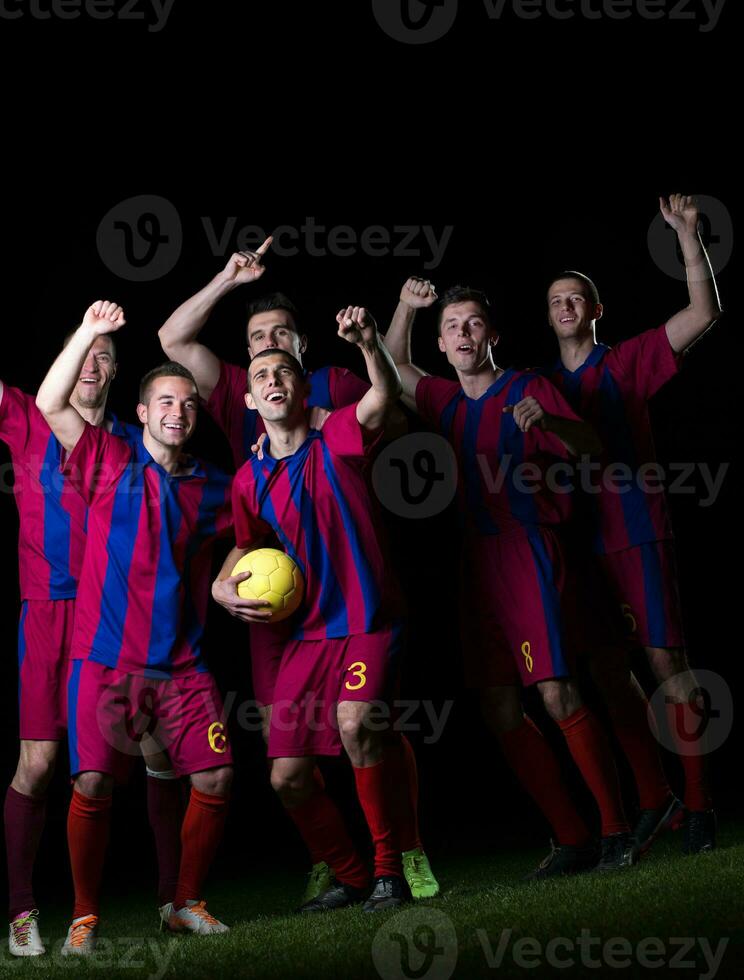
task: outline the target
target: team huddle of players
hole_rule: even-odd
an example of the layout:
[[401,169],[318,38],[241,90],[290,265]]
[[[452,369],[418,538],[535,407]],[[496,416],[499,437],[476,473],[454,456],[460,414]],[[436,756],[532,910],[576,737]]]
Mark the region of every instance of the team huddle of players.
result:
[[[142,378],[134,427],[105,412],[108,389],[116,373],[115,333],[126,323],[122,307],[102,300],[91,305],[34,396],[0,385],[0,437],[9,447],[16,472],[22,609],[19,632],[20,758],[4,810],[10,886],[10,951],[19,956],[42,954],[31,876],[44,820],[45,794],[66,731],[74,785],[67,825],[76,906],[62,953],[85,956],[96,947],[102,870],[109,837],[113,787],[140,754],[146,763],[148,812],[158,855],[160,919],[171,930],[205,935],[229,930],[206,907],[202,887],[224,830],[233,761],[218,689],[203,660],[202,639],[210,590],[212,546],[219,536],[235,542],[210,592],[214,600],[248,625],[254,691],[262,716],[273,785],[309,850],[313,867],[301,912],[335,909],[361,901],[369,912],[436,895],[439,888],[418,835],[416,758],[405,736],[372,723],[375,705],[395,697],[404,623],[367,470],[378,445],[402,427],[399,399],[451,443],[459,463],[458,492],[462,553],[469,572],[460,607],[464,669],[508,763],[548,820],[556,843],[530,879],[631,867],[663,828],[684,823],[686,852],[713,848],[716,826],[701,753],[680,752],[685,778],[684,801],[673,795],[661,765],[644,695],[629,669],[626,644],[617,639],[613,611],[619,607],[666,693],[672,734],[685,732],[696,683],[684,653],[670,527],[664,498],[634,479],[621,494],[603,482],[578,521],[575,494],[556,492],[550,470],[590,453],[605,468],[623,462],[636,474],[654,458],[647,401],[678,370],[681,356],[721,314],[692,199],[675,194],[660,207],[677,234],[687,270],[689,305],[664,323],[610,349],[595,339],[602,306],[592,280],[577,272],[563,272],[548,285],[548,315],[560,349],[555,365],[538,371],[501,369],[493,357],[498,334],[484,293],[457,286],[439,299],[430,281],[409,278],[384,338],[368,310],[351,306],[337,313],[338,336],[359,349],[369,381],[334,366],[306,372],[301,361],[308,342],[288,297],[273,293],[248,308],[248,368],[224,363],[197,338],[221,297],[261,277],[271,238],[255,252],[237,252],[211,282],[177,309],[159,331],[168,361]],[[264,544],[284,549],[301,568],[305,585],[303,603],[293,619],[274,625],[263,601],[240,597],[233,569],[240,556]],[[571,797],[554,751],[523,709],[521,690],[534,684],[598,806],[602,835],[597,842]],[[325,786],[315,759],[347,754],[374,848],[371,876]],[[640,815],[632,828],[626,818],[608,737],[575,681],[577,658],[585,657],[638,784]],[[183,452],[195,428],[200,401],[229,438],[237,473],[233,478]],[[411,331],[418,312],[437,303],[437,344],[457,378],[431,377],[411,363]],[[309,702],[333,716],[319,725]],[[521,480],[527,463],[534,478],[527,493]],[[494,484],[483,459],[505,476]]]

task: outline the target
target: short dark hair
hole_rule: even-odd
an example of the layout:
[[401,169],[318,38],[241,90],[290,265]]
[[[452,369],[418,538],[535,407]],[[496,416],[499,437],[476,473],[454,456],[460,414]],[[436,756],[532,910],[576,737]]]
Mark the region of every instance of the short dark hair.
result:
[[469,286],[455,285],[446,290],[439,301],[438,309],[437,327],[440,331],[444,311],[446,307],[457,303],[474,302],[480,306],[488,323],[491,324],[490,303],[485,292]]
[[[102,336],[106,336],[110,343],[112,356],[115,362],[117,360],[117,353],[116,344],[112,333],[99,335]],[[62,346],[63,350],[67,346],[79,328],[79,326],[68,332],[64,337]]]
[[299,333],[298,321],[299,317],[299,313],[294,303],[284,294],[280,292],[274,292],[265,295],[248,303],[246,307],[247,323],[254,316],[260,314],[270,312],[276,310],[283,310],[291,314],[294,322],[296,331]]
[[567,279],[574,279],[580,281],[587,287],[590,296],[594,304],[600,304],[599,292],[595,284],[589,277],[584,274],[574,270],[566,270],[553,277],[548,284],[547,293],[554,283],[560,280]]
[[267,356],[279,354],[283,356],[293,369],[295,373],[300,379],[304,379],[305,373],[302,366],[295,356],[288,351],[281,348],[267,348],[256,354],[251,360],[247,372],[247,390],[251,391],[250,367],[259,359]]
[[141,379],[139,389],[139,402],[142,404],[147,404],[150,394],[150,389],[154,381],[161,377],[180,377],[191,381],[198,394],[198,387],[191,371],[179,363],[171,361],[168,361],[151,370]]

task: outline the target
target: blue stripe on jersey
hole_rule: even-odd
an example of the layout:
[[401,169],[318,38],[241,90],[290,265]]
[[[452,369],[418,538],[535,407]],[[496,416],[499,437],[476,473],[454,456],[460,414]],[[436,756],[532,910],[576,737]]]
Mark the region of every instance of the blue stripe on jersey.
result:
[[[380,598],[376,583],[364,554],[364,550],[352,514],[335,470],[330,452],[323,441],[322,445],[324,462],[324,470],[328,478],[341,514],[348,544],[351,550],[365,606],[365,631],[370,632],[373,627],[375,615],[380,604]],[[344,633],[333,634],[329,632],[329,636],[337,635],[341,637]]]
[[[135,545],[140,513],[144,502],[144,466],[132,460],[119,481],[115,492],[107,550],[108,560],[104,581],[99,624],[93,641],[91,653],[93,659],[115,669],[121,649],[128,604],[128,578]],[[111,554],[116,554],[120,559],[119,563],[112,561]]]
[[[306,574],[305,563],[297,553],[292,543],[286,535],[280,525],[270,497],[268,479],[263,471],[263,463],[256,458],[251,461],[256,487],[256,497],[260,517],[273,528],[288,555],[293,559],[300,569],[304,578]],[[272,468],[276,461],[266,456],[263,462],[268,464]]]
[[69,563],[71,540],[71,525],[70,516],[62,505],[61,494],[64,481],[60,475],[61,455],[61,447],[53,435],[50,435],[46,448],[44,461],[40,477],[44,495],[44,515],[43,519],[44,553],[50,567],[50,584],[49,599],[67,598],[76,594],[77,584],[70,571]]
[[77,725],[77,712],[79,697],[80,675],[84,660],[73,660],[67,691],[68,737],[68,742],[70,769],[72,775],[76,775],[79,771],[80,764],[79,759]]
[[490,395],[486,393],[478,400],[466,399],[466,415],[463,433],[462,452],[462,460],[467,506],[470,517],[480,534],[489,535],[498,534],[499,530],[490,513],[484,495],[484,485],[477,452],[477,443],[483,412]]
[[310,391],[306,403],[306,407],[321,407],[325,409],[330,409],[335,408],[331,401],[330,384],[330,366],[325,366],[306,375],[306,379],[310,384]]
[[258,412],[245,407],[243,417],[242,435],[243,457],[245,461],[250,458],[252,454],[252,447],[256,442],[257,423],[259,416]]
[[[524,462],[524,449],[525,435],[516,423],[512,412],[502,414],[498,452],[499,461],[502,466],[506,459],[506,473],[505,482],[511,511],[514,517],[522,524],[535,525],[539,524],[539,515],[534,494],[522,490],[515,485],[514,474],[515,469]],[[515,405],[525,397],[526,387],[532,379],[532,375],[522,375],[514,379],[507,389],[506,404]]]
[[664,648],[668,647],[666,618],[664,610],[665,596],[664,584],[659,555],[655,542],[640,544],[640,549],[643,571],[645,602],[650,646]]
[[552,663],[556,677],[567,676],[571,673],[568,669],[564,653],[563,620],[561,606],[560,595],[553,581],[554,568],[539,530],[531,527],[528,532],[528,537],[539,583]]
[[180,625],[180,605],[181,577],[174,560],[173,547],[183,520],[183,516],[178,500],[178,483],[157,465],[152,470],[157,473],[159,484],[160,512],[161,524],[159,536],[158,557],[151,620],[151,631],[148,646],[146,668],[150,677],[153,669],[162,670],[168,677],[170,670],[170,658]]
[[21,612],[18,630],[18,700],[20,709],[21,691],[22,684],[21,679],[21,669],[25,658],[27,647],[25,635],[25,622],[28,611],[28,600],[23,600],[21,606]]

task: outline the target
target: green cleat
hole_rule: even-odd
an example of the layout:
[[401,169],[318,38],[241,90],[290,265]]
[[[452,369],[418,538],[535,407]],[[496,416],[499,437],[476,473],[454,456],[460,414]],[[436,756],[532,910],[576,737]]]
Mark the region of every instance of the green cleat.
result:
[[312,901],[325,892],[331,887],[333,875],[332,869],[324,862],[319,862],[313,866],[308,876],[308,882],[300,904],[304,905]]
[[402,862],[404,875],[410,889],[411,895],[414,900],[435,897],[440,891],[439,885],[432,871],[427,857],[422,848],[416,848],[402,853]]

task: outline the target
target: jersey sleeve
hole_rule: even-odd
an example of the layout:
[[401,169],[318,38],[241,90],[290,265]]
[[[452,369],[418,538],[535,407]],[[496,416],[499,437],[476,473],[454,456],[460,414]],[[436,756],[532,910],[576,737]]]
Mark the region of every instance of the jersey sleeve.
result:
[[86,423],[83,433],[62,467],[62,471],[72,487],[80,494],[88,505],[92,504],[96,497],[104,493],[117,483],[132,457],[132,450],[125,440],[109,433],[103,428]]
[[255,496],[254,483],[250,461],[241,468],[233,481],[232,488],[232,520],[234,525],[236,544],[238,548],[247,548],[258,543],[262,539],[271,532],[270,526],[258,515]]
[[[524,390],[525,397],[532,396],[539,402],[544,411],[549,414],[575,422],[585,422],[575,412],[561,393],[548,379],[540,376],[535,376],[528,383]],[[535,452],[545,452],[565,459],[571,456],[565,445],[554,433],[546,432],[538,426],[532,426],[526,436],[526,443],[532,442]]]
[[360,424],[356,415],[357,403],[349,405],[332,411],[325,422],[321,433],[322,439],[332,453],[342,457],[364,460],[368,459],[382,437],[384,429],[371,433]]
[[608,366],[612,372],[620,377],[647,399],[651,397],[679,371],[682,355],[674,352],[668,339],[665,324],[657,328],[646,331],[613,347],[608,354]]
[[0,403],[0,440],[6,443],[14,454],[21,454],[30,440],[32,415],[38,412],[33,398],[16,388],[10,387],[4,384],[2,396]]
[[246,408],[244,398],[247,388],[247,373],[245,369],[221,360],[219,379],[210,397],[204,404],[206,410],[224,432],[230,432],[231,422],[237,414],[241,417]]
[[364,381],[347,369],[332,367],[329,373],[330,408],[337,409],[350,405],[359,401],[371,387],[370,383]]
[[458,394],[461,388],[458,383],[434,376],[424,376],[418,382],[415,393],[416,411],[431,426],[439,428],[441,417],[444,410]]

